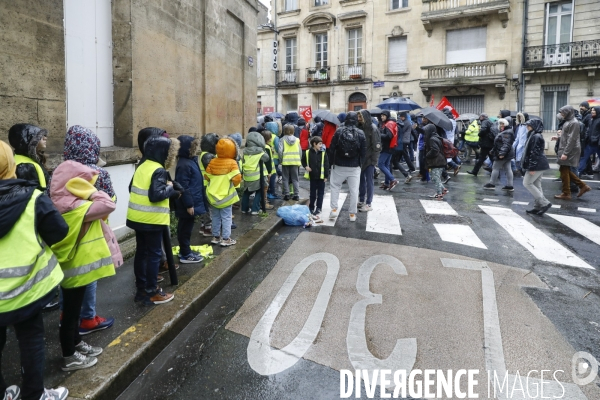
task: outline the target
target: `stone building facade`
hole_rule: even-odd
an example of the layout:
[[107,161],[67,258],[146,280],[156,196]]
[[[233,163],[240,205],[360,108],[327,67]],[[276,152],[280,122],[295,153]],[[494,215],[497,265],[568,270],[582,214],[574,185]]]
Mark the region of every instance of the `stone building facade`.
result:
[[275,34],[271,28],[258,29],[258,40],[260,71],[258,82],[258,95],[262,113],[274,110],[285,112],[309,105],[314,109],[329,109],[334,112],[373,107],[385,99],[394,95],[408,97],[425,107],[432,101],[436,104],[445,95],[460,112],[487,112],[495,116],[500,109],[516,109],[519,96],[521,71],[523,2],[516,0],[274,0],[271,5],[279,49],[278,71],[272,71],[272,48]]
[[137,149],[137,133],[142,127],[155,126],[163,128],[173,137],[183,134],[198,136],[206,132],[229,133],[246,131],[254,123],[257,77],[255,62],[256,54],[258,4],[256,0],[15,0],[0,2],[0,139],[6,141],[9,127],[18,122],[29,122],[49,129],[48,150],[51,167],[61,162],[64,137],[68,126],[78,124],[93,129],[102,140],[102,152],[118,196],[118,210],[111,215],[110,224],[119,234],[123,234],[128,198],[128,185],[139,157]]
[[597,0],[528,0],[525,33],[524,70],[524,108],[534,115],[538,115],[543,119],[545,128],[551,130],[556,128],[556,114],[562,105],[571,104],[577,108],[581,101],[600,96],[600,5]]

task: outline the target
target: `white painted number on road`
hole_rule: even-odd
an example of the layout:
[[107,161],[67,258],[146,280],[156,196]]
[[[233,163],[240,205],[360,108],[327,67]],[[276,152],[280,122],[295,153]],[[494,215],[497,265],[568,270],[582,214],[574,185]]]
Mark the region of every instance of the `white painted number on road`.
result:
[[[325,314],[340,267],[339,258],[329,253],[318,253],[307,257],[296,265],[252,332],[247,350],[247,355],[250,366],[261,375],[270,375],[279,373],[293,366],[306,352],[317,336]],[[270,346],[270,333],[276,318],[302,274],[314,261],[324,261],[327,265],[327,273],[312,309],[301,331],[292,342],[280,350],[275,349]]]

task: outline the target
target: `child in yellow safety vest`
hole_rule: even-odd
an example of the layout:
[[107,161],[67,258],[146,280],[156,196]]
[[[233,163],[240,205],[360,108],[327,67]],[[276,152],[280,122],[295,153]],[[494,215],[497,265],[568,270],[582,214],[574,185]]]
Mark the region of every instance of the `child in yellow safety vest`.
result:
[[290,183],[293,187],[293,195],[292,199],[298,201],[299,199],[299,183],[298,172],[301,161],[302,152],[299,140],[294,135],[294,125],[285,125],[283,129],[284,136],[280,141],[278,150],[280,162],[282,166],[283,183],[282,188],[283,194],[286,201],[290,199]]
[[[249,132],[246,138],[246,145],[242,159],[242,176],[244,189],[241,203],[242,213],[250,212],[253,216],[258,214],[264,194],[262,189],[268,186],[267,177],[272,171],[271,159],[265,151],[265,141],[261,133],[255,132]],[[255,193],[253,203],[250,211],[249,206],[249,201],[251,193]]]
[[210,206],[210,210],[212,222],[212,230],[213,238],[210,243],[220,245],[224,247],[230,246],[236,244],[235,240],[231,238],[232,218],[232,205],[237,202],[239,198],[235,187],[240,184],[242,177],[236,160],[239,155],[237,146],[233,139],[228,137],[220,139],[217,143],[216,148],[217,157],[212,159],[206,167],[205,178],[208,182],[206,193]]
[[107,242],[117,243],[114,234],[104,221],[116,209],[116,205],[105,192],[97,190],[94,186],[100,172],[78,162],[69,160],[59,165],[54,172],[50,188],[51,199],[69,226],[69,233],[62,241],[53,245],[52,250],[56,256],[65,276],[61,284],[63,299],[63,311],[60,329],[60,340],[63,356],[62,371],[69,371],[88,368],[98,363],[96,356],[102,353],[102,348],[89,345],[81,340],[79,325],[82,304],[87,286],[102,278],[115,275],[115,266],[123,263],[120,251],[112,251]]
[[310,181],[310,199],[309,208],[312,214],[316,216],[320,216],[324,196],[325,184],[329,176],[329,162],[326,150],[323,145],[322,138],[318,136],[313,136],[310,141],[311,147],[306,151],[302,160],[302,164],[306,171],[305,175]]
[[50,176],[45,166],[46,159],[44,154],[48,132],[47,130],[33,125],[20,123],[12,126],[9,130],[9,141],[15,152],[14,160],[17,166],[16,174],[17,178],[37,182],[39,191],[46,191],[50,183]]

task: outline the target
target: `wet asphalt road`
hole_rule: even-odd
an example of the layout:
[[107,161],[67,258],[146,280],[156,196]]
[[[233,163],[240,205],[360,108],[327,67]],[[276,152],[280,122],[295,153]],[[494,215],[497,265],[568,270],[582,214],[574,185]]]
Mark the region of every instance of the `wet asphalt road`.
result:
[[[393,196],[399,215],[403,236],[366,232],[366,213],[359,213],[358,222],[351,223],[347,217],[347,200],[335,227],[315,227],[312,231],[329,235],[436,250],[502,264],[534,272],[551,289],[527,288],[523,289],[571,346],[576,350],[589,352],[600,361],[600,273],[600,247],[549,217],[532,217],[525,214],[526,205],[512,205],[513,201],[531,202],[530,194],[522,187],[522,178],[515,179],[515,193],[482,190],[488,179],[484,174],[476,178],[461,174],[447,185],[450,191],[445,200],[461,217],[426,215],[419,201],[433,192],[432,185],[414,182],[408,185],[401,184],[391,193],[376,189],[375,194]],[[269,376],[260,376],[249,365],[246,352],[249,338],[224,328],[256,288],[266,277],[299,234],[307,230],[295,227],[283,227],[195,319],[146,369],[118,399],[173,399],[339,399],[339,372],[331,368],[303,359],[284,372]],[[590,270],[562,266],[539,261],[479,208],[484,198],[500,200],[493,205],[510,208],[543,232],[570,250],[594,268]],[[441,241],[432,223],[457,223],[469,225],[489,248],[482,249]],[[600,208],[599,183],[589,183],[594,190],[578,200],[552,202],[563,207],[552,213],[581,217],[600,226],[600,212],[588,213],[578,211],[577,207]],[[547,199],[560,191],[560,183],[547,179],[542,183]],[[546,176],[557,176],[557,171],[549,171]],[[303,180],[300,184],[307,189],[308,183]]]

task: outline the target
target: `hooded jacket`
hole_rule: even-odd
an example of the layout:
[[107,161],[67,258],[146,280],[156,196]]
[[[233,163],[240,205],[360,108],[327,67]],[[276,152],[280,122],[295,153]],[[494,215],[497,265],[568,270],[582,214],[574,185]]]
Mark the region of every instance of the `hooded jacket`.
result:
[[241,134],[239,133],[234,133],[227,136],[232,139],[236,144],[237,148],[236,159],[234,160],[239,161],[241,156],[240,149],[242,146],[243,138]]
[[363,120],[363,124],[359,124],[359,128],[363,131],[365,138],[366,153],[362,163],[361,168],[364,169],[371,165],[376,166],[382,149],[380,133],[376,125],[372,123],[371,115],[369,111],[365,110],[360,110]]
[[336,125],[328,121],[323,121],[322,138],[324,144],[325,144],[326,148],[330,148],[333,137],[337,129]]
[[515,135],[513,131],[510,126],[506,126],[503,131],[499,132],[494,141],[494,147],[490,153],[493,157],[493,160],[509,160],[514,158],[514,153],[513,144],[515,140]]
[[294,126],[294,136],[297,138],[301,137],[300,136],[301,128],[298,126],[298,122],[300,118],[298,113],[296,112],[289,112],[285,117],[283,125],[287,125],[290,124]]
[[[297,138],[293,135],[284,135],[279,141],[279,146],[277,150],[278,151],[279,159],[283,160],[284,143],[286,143],[289,145],[294,145],[299,139]],[[300,159],[302,156],[302,150],[300,146],[299,147],[299,151]]]
[[[213,158],[206,167],[206,173],[213,175],[225,175],[235,171],[239,171],[239,166],[235,160],[239,155],[239,150],[235,141],[229,137],[219,139],[216,147],[217,157]],[[231,179],[232,184],[235,186],[239,185],[242,179],[242,175],[239,173]],[[209,178],[206,175],[205,178]]]
[[180,198],[175,202],[176,208],[176,216],[179,218],[195,218],[187,212],[187,208],[194,208],[194,215],[199,215],[207,212],[205,207],[203,191],[204,186],[203,177],[198,162],[198,154],[201,143],[200,139],[195,138],[187,135],[182,135],[177,138],[180,144],[175,175],[175,180],[182,186],[184,190]]
[[388,121],[392,121],[389,110],[383,110],[381,115],[386,115],[386,121],[381,123],[380,133],[381,145],[381,152],[388,153],[393,153],[395,149],[391,148],[391,143],[395,133],[391,130],[397,125],[393,123],[388,127]]
[[492,122],[486,116],[481,122],[478,137],[479,135],[479,146],[487,148],[492,148],[494,144],[495,135],[492,131]]
[[37,152],[37,146],[42,138],[48,135],[48,131],[34,125],[20,123],[13,126],[9,129],[9,143],[14,148],[15,154],[24,156],[29,158],[40,166],[44,175],[47,187],[41,187],[36,169],[32,164],[24,163],[18,165],[16,171],[17,178],[37,182],[39,191],[45,191],[50,184],[50,176],[45,166],[45,159],[43,155]]
[[591,121],[590,126],[588,130],[588,140],[587,144],[591,146],[598,146],[600,141],[600,107],[592,107],[595,111],[596,117],[593,117]]
[[516,161],[520,161],[522,159],[525,143],[528,137],[528,132],[525,124],[526,120],[523,113],[518,113],[516,118],[517,124],[515,134],[515,140],[513,144],[513,148],[515,152],[515,157]]
[[[560,165],[577,167],[579,163],[581,148],[579,137],[580,133],[580,127],[579,122],[575,118],[575,109],[571,106],[568,105],[561,108],[559,111],[564,117],[564,121],[557,154],[558,159],[557,162]],[[563,155],[567,156],[567,160],[560,160]]]
[[399,127],[401,126],[402,128],[402,133],[398,128],[399,141],[400,141],[405,145],[409,144],[411,140],[412,132],[412,121],[411,121],[409,116],[408,115],[404,121],[402,121],[399,117],[398,119]]
[[[180,147],[178,140],[170,139],[160,136],[152,136],[144,143],[144,157],[142,163],[148,161],[153,161],[158,163],[164,168],[157,168],[153,173],[148,194],[150,202],[159,202],[172,197],[178,197],[183,194],[183,189],[175,180],[172,187],[166,183],[171,180],[168,170],[174,163]],[[125,224],[130,228],[136,230],[146,231],[163,230],[162,226],[136,222],[128,219]],[[131,192],[131,183],[129,189]]]
[[446,168],[447,161],[443,151],[443,145],[442,138],[438,134],[435,125],[430,123],[423,127],[425,139],[425,159],[427,168]]
[[[366,141],[364,132],[357,127],[358,121],[357,114],[354,112],[349,112],[346,116],[344,125],[337,130],[331,142],[331,146],[329,154],[331,157],[330,163],[335,166],[350,167],[360,167],[362,164],[362,160],[365,160],[366,156]],[[341,148],[339,148],[342,135],[347,134],[348,133],[358,135],[358,143],[359,147],[358,152],[358,156],[354,158],[345,157],[341,152]]]
[[[6,236],[21,217],[27,206],[37,186],[37,182],[13,178],[7,179],[0,179],[0,238]],[[68,233],[68,226],[48,196],[43,194],[37,197],[35,204],[35,229],[45,243],[50,246],[63,240]],[[30,318],[39,313],[42,309],[54,296],[54,291],[50,291],[47,295],[15,311],[0,314],[0,326],[12,325]],[[0,259],[4,259],[4,255],[0,251]]]
[[531,126],[532,130],[528,132],[526,142],[523,148],[523,156],[521,160],[521,169],[528,171],[543,171],[549,169],[549,164],[544,153],[545,147],[545,142],[543,136],[543,124],[541,120],[531,120],[522,126]]
[[207,152],[212,154],[216,154],[216,145],[219,139],[219,136],[215,133],[208,133],[204,135],[203,135],[200,141],[200,148],[202,152]]
[[113,263],[115,267],[120,267],[123,263],[123,259],[118,242],[111,228],[106,224],[105,219],[116,209],[116,205],[108,195],[107,193],[98,190],[90,185],[93,191],[91,195],[87,194],[81,198],[66,187],[67,183],[75,178],[81,178],[87,182],[91,182],[99,172],[76,161],[69,160],[62,163],[55,169],[52,182],[50,188],[50,193],[53,203],[58,211],[63,214],[73,210],[78,207],[87,200],[93,201],[85,216],[81,230],[81,236],[85,234],[93,221],[100,220],[100,222],[104,237],[110,250]]
[[72,160],[87,166],[99,172],[95,187],[99,190],[103,191],[116,200],[116,196],[109,173],[103,168],[97,166],[100,154],[101,146],[100,139],[90,129],[77,125],[70,127],[65,138],[63,156],[64,161]]
[[[265,141],[263,137],[260,133],[256,132],[252,132],[247,135],[246,140],[246,146],[244,150],[244,155],[256,155],[261,154],[261,160],[260,158],[259,169],[262,162],[262,168],[271,174],[272,168],[269,155],[265,151]],[[248,182],[244,181],[244,190],[253,191],[260,190],[260,180],[256,180],[258,181]]]
[[151,127],[147,127],[139,131],[137,139],[139,149],[142,155],[144,155],[144,146],[147,140],[151,137],[159,137],[165,135],[166,131],[160,128]]

